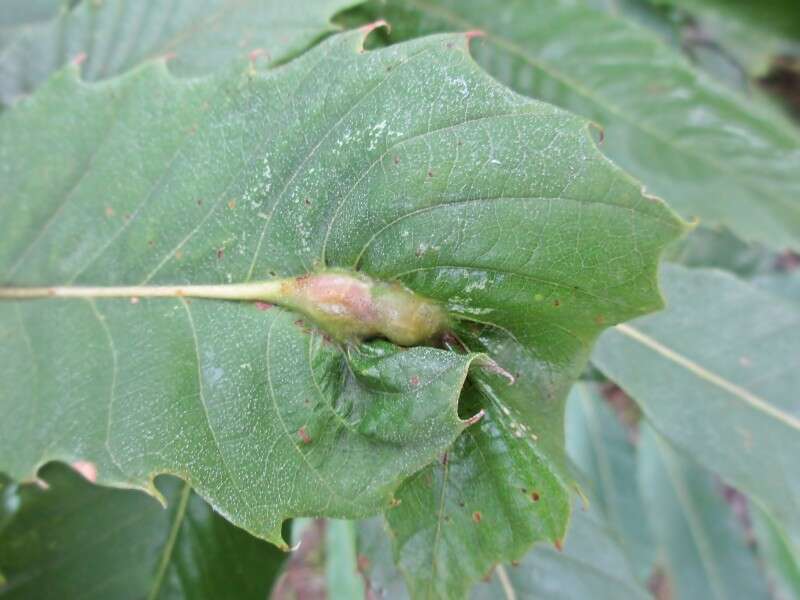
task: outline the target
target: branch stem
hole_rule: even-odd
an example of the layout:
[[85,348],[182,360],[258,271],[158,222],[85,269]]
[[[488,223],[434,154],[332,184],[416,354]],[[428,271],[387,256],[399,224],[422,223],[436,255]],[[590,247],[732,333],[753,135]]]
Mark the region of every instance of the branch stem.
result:
[[0,300],[16,300],[82,298],[87,299],[110,298],[179,298],[184,297],[240,301],[259,301],[279,305],[287,309],[301,313],[339,340],[363,339],[380,336],[400,345],[411,346],[420,344],[432,339],[446,329],[449,322],[447,312],[437,303],[417,295],[397,282],[386,282],[374,280],[363,274],[344,271],[331,271],[261,282],[207,285],[59,286],[35,287],[0,287]]
[[12,300],[58,298],[127,298],[176,297],[185,297],[232,300],[278,302],[285,297],[284,286],[288,280],[274,280],[266,282],[210,285],[158,286],[59,286],[37,287],[0,287],[0,300]]

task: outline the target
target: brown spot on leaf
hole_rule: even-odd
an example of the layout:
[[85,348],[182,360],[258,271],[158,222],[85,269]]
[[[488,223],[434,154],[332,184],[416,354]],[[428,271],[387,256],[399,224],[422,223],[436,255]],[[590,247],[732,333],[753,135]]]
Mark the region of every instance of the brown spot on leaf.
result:
[[402,501],[399,499],[393,497],[390,501],[389,507],[391,508],[395,508],[400,505]]
[[415,375],[410,378],[410,384],[415,387],[419,385],[420,384],[420,380],[418,376],[416,375]]
[[563,550],[563,540],[557,538],[554,542],[554,547],[560,552],[564,551]]
[[217,248],[216,254],[217,258],[221,260],[222,259],[224,258],[224,248],[219,248],[218,250]]
[[560,307],[561,303],[562,302],[558,299],[555,299],[553,302],[553,306],[557,308]]
[[595,323],[598,325],[602,325],[605,323],[605,319],[604,315],[600,314],[596,316],[595,317]]
[[114,216],[115,212],[113,208],[114,207],[108,206],[105,209],[105,213],[106,217],[110,218]]
[[237,204],[235,199],[230,199],[227,205],[229,209],[235,209]]
[[308,434],[306,430],[305,426],[301,426],[297,433],[300,438],[304,444],[308,444],[311,443],[312,439],[311,438]]
[[480,523],[482,519],[482,515],[479,511],[475,511],[472,515],[472,518],[475,523]]
[[272,304],[265,302],[257,301],[256,303],[255,301],[255,306],[258,310],[265,311],[270,309],[274,306]]
[[531,494],[531,498],[534,502],[538,502],[540,499],[540,495],[537,491],[533,491]]

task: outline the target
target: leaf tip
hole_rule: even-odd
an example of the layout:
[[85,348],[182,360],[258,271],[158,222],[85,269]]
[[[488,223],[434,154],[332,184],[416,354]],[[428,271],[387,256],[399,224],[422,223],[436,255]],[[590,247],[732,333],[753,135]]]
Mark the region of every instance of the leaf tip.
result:
[[465,427],[468,427],[477,423],[483,418],[486,410],[482,409],[477,413],[464,421]]
[[597,146],[602,146],[604,142],[605,138],[605,128],[601,125],[593,121],[589,121],[588,125],[591,130],[595,131],[597,135],[596,142]]
[[161,506],[164,510],[168,507],[168,503],[166,499],[159,489],[155,486],[155,475],[152,475],[148,480],[145,485],[138,488],[140,489],[155,499]]
[[359,30],[361,33],[359,44],[359,52],[363,52],[366,50],[364,46],[366,39],[371,33],[377,29],[382,28],[386,29],[386,33],[390,33],[391,28],[390,24],[384,19],[380,19],[373,22],[360,26]]
[[78,460],[71,463],[72,468],[81,475],[88,481],[93,484],[97,482],[97,476],[98,474],[97,467],[93,462],[84,460]]
[[516,377],[511,373],[505,369],[490,357],[486,356],[487,357],[481,357],[475,364],[488,373],[496,374],[506,379],[508,385],[512,385],[516,383]]

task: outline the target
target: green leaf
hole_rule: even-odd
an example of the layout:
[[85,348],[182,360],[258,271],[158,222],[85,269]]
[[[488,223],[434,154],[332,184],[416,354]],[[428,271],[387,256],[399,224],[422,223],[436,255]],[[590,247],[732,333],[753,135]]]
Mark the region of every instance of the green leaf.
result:
[[103,598],[128,599],[157,598],[208,599],[227,597],[260,599],[266,597],[277,575],[284,557],[280,551],[234,527],[217,514],[184,483],[172,477],[159,480],[159,487],[171,505],[167,511],[142,494],[91,486],[73,471],[53,464],[42,471],[50,489],[27,485],[15,490],[14,497],[6,493],[5,504],[15,505],[7,525],[0,530],[0,569],[8,579],[0,594],[4,598]]
[[753,278],[752,283],[758,288],[784,299],[800,305],[800,269],[796,268],[787,272],[777,271],[770,273],[761,274]]
[[759,555],[766,570],[773,590],[774,596],[780,600],[789,600],[800,597],[800,552],[793,550],[786,534],[781,526],[777,523],[765,512],[755,505],[751,505],[749,515],[752,521]]
[[695,21],[694,27],[702,32],[708,42],[709,37],[720,42],[726,51],[740,63],[750,75],[757,76],[764,75],[773,59],[778,55],[800,52],[800,10],[795,0],[762,0],[758,3],[726,0],[650,0],[653,4],[672,6],[686,11]]
[[[636,580],[626,556],[618,543],[618,533],[609,528],[600,510],[578,506],[574,511],[570,529],[563,549],[559,551],[549,546],[538,546],[526,554],[518,565],[497,565],[488,581],[477,585],[470,596],[473,600],[504,598],[550,598],[561,600],[593,598],[615,600],[622,598],[647,598],[648,594]],[[390,538],[379,519],[360,522],[358,528],[359,552],[366,567],[365,574],[374,597],[398,600],[410,597],[391,558]]]
[[4,10],[0,17],[0,38],[4,41],[18,32],[17,28],[23,28],[40,22],[49,20],[57,16],[62,9],[68,9],[71,4],[75,4],[81,0],[4,0]]
[[[581,600],[588,597],[613,600],[620,598],[644,599],[649,597],[646,591],[636,579],[625,554],[618,542],[618,533],[610,529],[599,511],[578,506],[574,511],[566,543],[561,551],[549,546],[537,546],[514,565],[497,565],[488,579],[474,587],[470,597],[475,600],[502,598],[543,598]],[[359,523],[359,552],[363,557],[370,589],[376,597],[401,600],[410,597],[401,577],[391,559],[390,544],[391,539],[378,518]]]
[[649,427],[643,425],[641,432],[639,473],[641,487],[653,532],[663,550],[672,590],[677,598],[706,598],[720,600],[731,598],[765,599],[770,597],[766,582],[759,571],[755,555],[747,546],[741,524],[735,522],[735,518],[709,473],[681,457]]
[[394,600],[407,600],[409,596],[408,591],[403,579],[394,562],[391,542],[385,520],[379,517],[360,521],[357,525],[357,549],[362,570],[370,597]]
[[744,278],[750,278],[771,272],[779,255],[761,244],[744,242],[726,228],[714,229],[698,227],[689,234],[669,247],[665,254],[665,259],[690,267],[703,267],[725,270]]
[[764,506],[776,519],[791,530],[795,543],[800,543],[800,478],[795,459],[800,453],[800,407],[796,390],[800,388],[800,371],[796,368],[800,350],[800,313],[795,306],[724,273],[670,266],[663,268],[663,284],[669,308],[660,314],[620,326],[602,335],[591,361],[634,398],[660,433]]
[[[482,407],[485,412],[484,420],[467,430],[441,460],[405,483],[396,494],[400,504],[387,513],[396,559],[414,598],[460,597],[497,563],[520,559],[535,541],[547,540],[559,546],[567,531],[569,512],[568,489],[575,486],[565,453],[563,431],[565,389],[563,374],[548,373],[539,366],[536,358],[509,335],[486,328],[468,328],[460,333],[467,346],[488,353],[514,375],[514,385],[503,382],[498,374],[471,373],[472,386],[462,394],[462,406],[472,412]],[[580,360],[570,367],[572,380],[584,364]]]
[[333,520],[328,520],[326,524],[325,537],[325,545],[326,557],[325,566],[328,598],[332,600],[363,600],[365,596],[364,582],[358,570],[358,563],[356,547],[356,525],[353,521]]
[[[488,403],[484,419],[464,432],[441,460],[408,480],[396,494],[400,504],[386,513],[394,547],[395,557],[413,598],[460,598],[498,562],[520,559],[536,540],[561,540],[565,534],[569,515],[568,480],[564,480],[537,448],[526,425],[504,414],[498,406]],[[480,405],[481,393],[472,388],[465,390],[462,402],[467,406]],[[551,406],[560,422],[563,403],[558,401]]]
[[616,532],[609,527],[598,510],[576,507],[567,538],[562,551],[548,546],[541,546],[528,553],[517,566],[499,566],[488,583],[482,583],[476,586],[473,600],[492,600],[500,598],[559,600],[582,600],[589,598],[600,600],[618,600],[622,598],[634,600],[645,600],[650,596],[637,580],[623,551],[618,542]]
[[[65,63],[82,55],[87,56],[81,68],[84,78],[91,80],[104,79],[123,72],[148,59],[155,57],[171,57],[170,70],[181,75],[200,75],[229,64],[232,60],[247,57],[252,51],[262,64],[273,64],[286,61],[335,28],[328,20],[333,14],[354,4],[357,0],[304,0],[302,5],[275,0],[195,0],[172,3],[161,0],[86,0],[70,11],[62,10],[49,19],[15,29],[7,35],[0,34],[0,103],[8,104],[31,91]],[[32,4],[46,5],[35,11],[30,0],[5,0],[3,21],[39,19],[51,12],[56,0],[39,0]]]
[[618,15],[612,15],[565,0],[511,0],[499,6],[492,0],[389,0],[388,9],[377,3],[376,14],[386,17],[393,24],[393,39],[398,40],[440,30],[481,30],[486,36],[475,43],[475,58],[494,76],[521,93],[553,103],[597,121],[605,130],[604,152],[643,181],[648,189],[667,199],[683,216],[698,217],[709,226],[727,225],[739,236],[778,248],[800,248],[800,142],[800,133],[774,111],[760,108],[716,83],[689,65],[680,53],[661,42],[658,36]]
[[566,436],[569,453],[588,481],[593,510],[602,515],[611,528],[617,532],[620,545],[633,566],[640,581],[647,582],[650,577],[655,559],[656,550],[645,516],[645,511],[636,480],[636,448],[617,417],[607,405],[596,386],[586,383],[580,383],[574,386],[567,403]]
[[[510,92],[486,75],[469,57],[464,36],[437,36],[373,52],[362,51],[363,31],[335,36],[282,68],[259,74],[248,66],[205,79],[175,80],[154,64],[100,85],[82,84],[73,69],[61,73],[0,119],[0,209],[0,274],[10,285],[220,283],[299,275],[324,268],[354,268],[379,280],[398,281],[447,308],[461,332],[471,320],[485,324],[486,349],[512,336],[529,371],[528,403],[547,400],[546,409],[559,412],[569,384],[583,365],[596,335],[609,325],[661,307],[654,271],[661,248],[685,229],[676,216],[597,152],[584,120]],[[0,303],[0,406],[7,418],[0,423],[0,467],[19,479],[30,478],[48,460],[94,462],[100,483],[148,488],[155,473],[177,473],[236,524],[278,543],[281,520],[293,516],[363,517],[386,509],[398,484],[443,453],[466,425],[456,415],[456,402],[475,355],[421,347],[405,350],[378,341],[344,351],[288,311],[244,303],[143,298],[134,304],[125,300],[47,300]],[[486,375],[483,391],[509,388],[500,376]],[[544,447],[558,447],[561,434],[541,442]]]

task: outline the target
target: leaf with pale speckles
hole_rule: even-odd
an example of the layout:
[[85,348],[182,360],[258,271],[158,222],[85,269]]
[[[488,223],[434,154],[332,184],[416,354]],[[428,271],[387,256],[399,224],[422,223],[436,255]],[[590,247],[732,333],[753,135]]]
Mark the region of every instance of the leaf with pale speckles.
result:
[[709,226],[725,225],[747,241],[760,241],[776,249],[800,249],[800,135],[788,119],[723,87],[690,65],[679,52],[663,43],[657,34],[638,26],[622,13],[612,14],[573,0],[470,0],[391,0],[371,3],[370,18],[384,17],[392,24],[393,41],[439,31],[480,30],[486,34],[475,44],[476,59],[498,79],[520,92],[555,104],[595,120],[605,131],[604,151],[687,218],[697,218]]
[[[541,502],[517,489],[508,505],[530,520],[513,547],[516,554],[537,539],[562,537],[569,513],[561,420],[565,392],[583,366],[596,336],[607,326],[660,308],[656,264],[662,248],[684,231],[684,223],[598,152],[586,120],[513,93],[486,75],[470,58],[464,35],[435,36],[372,52],[363,52],[364,31],[334,36],[283,67],[259,73],[246,64],[203,79],[177,80],[155,63],[100,84],[81,83],[74,67],[60,73],[0,119],[0,279],[11,285],[222,283],[296,275],[323,268],[355,268],[379,280],[396,280],[447,308],[457,337],[449,350],[427,347],[403,349],[378,341],[342,348],[287,310],[244,303],[171,299],[3,301],[0,305],[0,467],[18,479],[32,478],[43,463],[54,460],[91,462],[99,483],[152,489],[153,475],[170,472],[185,479],[224,516],[253,533],[279,543],[281,522],[292,515],[359,517],[388,509],[403,481],[442,455],[466,427],[455,410],[468,373],[472,387],[460,409],[463,419],[484,407],[489,416],[455,443],[460,447],[513,447],[513,453],[489,459],[515,462],[515,477],[495,479],[502,488],[531,480],[541,486]],[[518,377],[513,386],[495,369],[474,361],[485,352]],[[503,557],[494,541],[487,556],[487,562]]]

